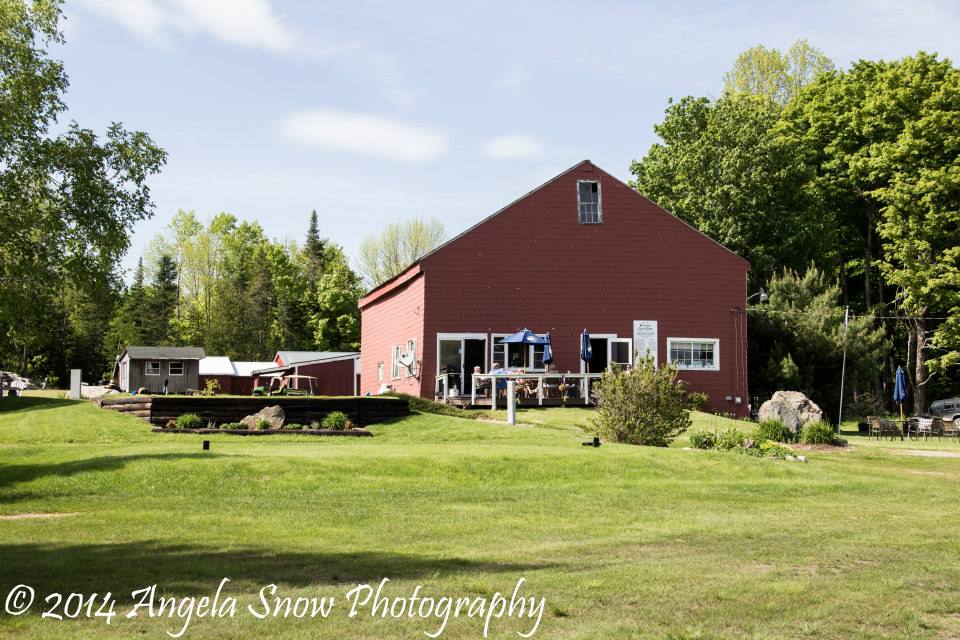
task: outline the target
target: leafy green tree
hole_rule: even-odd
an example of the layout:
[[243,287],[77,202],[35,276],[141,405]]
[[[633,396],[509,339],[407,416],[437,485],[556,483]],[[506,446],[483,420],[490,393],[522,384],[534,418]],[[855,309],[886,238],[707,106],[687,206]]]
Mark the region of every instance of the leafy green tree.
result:
[[785,54],[776,49],[768,49],[761,45],[750,48],[739,55],[730,71],[724,76],[725,92],[729,94],[741,94],[767,97],[779,104],[785,104],[798,94],[803,87],[809,84],[821,74],[834,70],[834,64],[821,50],[809,44],[806,39],[795,41]]
[[846,387],[848,391],[877,393],[878,372],[882,369],[886,341],[886,333],[870,315],[859,315],[851,319],[844,334],[844,308],[840,303],[841,291],[821,270],[812,267],[802,275],[787,270],[767,282],[768,302],[750,307],[748,312],[749,360],[749,377],[752,393],[759,396],[762,401],[778,390],[802,391],[830,415],[836,415],[838,406],[844,342],[847,348],[847,366]]
[[[57,122],[66,109],[63,97],[69,82],[61,62],[51,59],[47,48],[64,43],[59,29],[60,3],[53,0],[3,0],[0,4],[0,229],[0,332],[0,356],[35,374],[53,373],[64,377],[69,361],[82,351],[64,349],[77,331],[88,341],[91,335],[84,326],[89,315],[64,304],[87,305],[84,295],[97,293],[99,305],[112,305],[116,288],[115,265],[129,245],[128,233],[135,223],[153,214],[147,179],[165,163],[166,155],[145,133],[128,131],[114,122],[102,138],[73,122]],[[41,309],[54,312],[56,341],[49,341],[48,315],[30,322]]]
[[173,330],[179,299],[178,275],[174,258],[168,255],[161,255],[158,261],[154,279],[147,294],[149,317],[144,333],[145,342],[152,345],[160,345],[175,343],[175,335]]
[[317,289],[318,310],[311,320],[311,324],[314,329],[314,341],[319,349],[330,350],[358,350],[360,345],[360,322],[358,302],[363,293],[363,288],[359,277],[349,268],[346,258],[338,247],[331,247],[328,257],[326,273],[322,276]]
[[359,251],[359,268],[365,284],[368,288],[373,288],[399,274],[417,260],[441,244],[446,236],[444,225],[437,217],[429,220],[416,219],[390,224],[379,234],[369,236],[362,241]]
[[751,262],[751,278],[754,285],[764,282],[780,267],[801,269],[812,262],[820,264],[831,261],[835,248],[835,239],[830,220],[819,215],[820,210],[811,205],[806,187],[811,171],[793,140],[774,134],[781,108],[768,98],[752,96],[728,96],[713,102],[705,98],[686,97],[668,107],[664,121],[654,127],[662,142],[652,146],[643,159],[631,163],[632,187]]

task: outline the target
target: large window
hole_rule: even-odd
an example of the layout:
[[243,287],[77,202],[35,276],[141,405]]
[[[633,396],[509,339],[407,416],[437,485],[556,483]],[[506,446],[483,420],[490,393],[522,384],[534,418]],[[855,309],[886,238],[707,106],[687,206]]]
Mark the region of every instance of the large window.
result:
[[679,369],[688,370],[719,370],[719,340],[715,339],[687,338],[667,338],[669,361]]
[[184,365],[182,361],[170,361],[168,365],[169,369],[169,376],[182,376],[184,373]]
[[509,334],[492,334],[493,341],[491,355],[491,362],[499,363],[501,368],[512,369],[518,369],[522,368],[528,371],[540,371],[545,369],[543,361],[544,345],[532,345],[516,343],[512,344],[499,344],[499,340]]
[[399,362],[401,350],[401,345],[395,345],[392,350],[391,363],[392,363],[391,374],[391,379],[400,379],[400,364]]
[[161,365],[160,361],[147,361],[145,364],[145,374],[149,376],[160,376],[160,369]]
[[578,197],[579,219],[579,224],[599,224],[602,220],[602,215],[600,195],[600,183],[593,181],[578,181]]

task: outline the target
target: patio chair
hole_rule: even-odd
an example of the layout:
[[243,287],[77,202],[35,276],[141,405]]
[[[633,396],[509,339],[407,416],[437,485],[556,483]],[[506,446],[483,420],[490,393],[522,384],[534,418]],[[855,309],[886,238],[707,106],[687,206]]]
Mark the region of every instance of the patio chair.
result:
[[928,440],[931,435],[934,435],[933,430],[933,418],[918,418],[916,421],[916,427],[917,437],[923,437]]
[[932,420],[931,431],[931,435],[936,435],[938,439],[942,439],[944,432],[944,420],[940,416],[935,416]]
[[876,416],[867,416],[866,421],[867,419],[869,437],[873,437],[875,436],[879,439],[881,434],[880,419]]
[[955,438],[960,440],[960,426],[953,420],[943,420],[943,435],[949,438]]
[[901,435],[901,431],[898,425],[895,421],[885,418],[879,418],[880,432],[880,437],[886,436],[892,439]]

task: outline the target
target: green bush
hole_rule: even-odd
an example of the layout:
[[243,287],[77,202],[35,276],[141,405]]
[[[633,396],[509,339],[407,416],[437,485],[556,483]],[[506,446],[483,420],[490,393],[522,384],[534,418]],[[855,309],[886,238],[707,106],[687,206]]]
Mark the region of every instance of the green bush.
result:
[[322,428],[327,429],[340,431],[350,429],[350,421],[348,417],[345,413],[338,411],[334,411],[324,416],[321,422]]
[[835,441],[835,432],[833,427],[830,423],[823,421],[809,423],[803,426],[800,439],[803,444],[833,444]]
[[758,442],[762,442],[769,440],[776,442],[794,442],[797,436],[779,420],[773,419],[768,419],[758,424],[755,429],[751,437]]
[[743,447],[747,439],[745,434],[741,431],[735,428],[730,428],[716,434],[716,439],[715,448],[723,451],[727,451]]
[[207,426],[206,422],[198,415],[194,413],[187,413],[179,416],[176,421],[176,427],[180,429],[199,429]]
[[713,449],[716,445],[716,433],[707,431],[692,432],[689,437],[692,447],[699,449]]
[[259,418],[255,424],[255,430],[267,430],[271,429],[271,425],[270,421],[264,418]]
[[298,431],[306,428],[305,425],[297,423],[285,423],[282,428],[286,430],[294,430]]
[[230,422],[228,423],[224,423],[218,426],[222,430],[243,430],[247,427],[241,423],[237,422]]
[[690,392],[687,396],[690,408],[696,411],[703,411],[708,403],[709,402],[709,398],[708,394],[701,392]]
[[636,367],[626,371],[615,368],[608,369],[595,386],[596,400],[596,414],[592,424],[596,434],[607,440],[648,446],[667,446],[671,441],[690,427],[691,420],[687,411],[688,402],[685,383],[677,379],[677,369],[668,363],[656,369],[648,359]]
[[759,450],[763,456],[782,459],[789,455],[792,455],[792,451],[787,447],[780,443],[772,440],[766,440],[759,445]]

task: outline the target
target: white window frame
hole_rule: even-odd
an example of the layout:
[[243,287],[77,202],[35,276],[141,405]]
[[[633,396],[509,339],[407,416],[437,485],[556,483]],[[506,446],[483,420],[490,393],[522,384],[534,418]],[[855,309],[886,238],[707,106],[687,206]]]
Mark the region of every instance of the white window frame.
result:
[[678,337],[668,337],[666,344],[666,352],[667,362],[673,364],[672,355],[672,347],[674,343],[690,342],[693,343],[713,343],[713,367],[704,367],[684,365],[675,365],[678,370],[693,371],[720,371],[720,340],[717,338],[700,338]]
[[607,339],[607,357],[608,365],[615,363],[612,356],[613,352],[613,345],[616,343],[627,343],[627,352],[628,358],[626,362],[617,362],[618,365],[624,365],[624,368],[631,368],[634,363],[633,338],[626,338],[615,337]]
[[384,378],[384,367],[385,363],[381,360],[377,365],[377,381],[382,382]]
[[[416,353],[417,343],[416,339],[412,338],[407,341],[406,346],[406,353],[413,353],[414,361],[413,370],[416,371]],[[403,367],[405,371],[404,377],[409,378],[414,376],[410,369]]]
[[[157,361],[147,360],[144,366],[144,374],[147,376],[155,376],[160,377],[162,370],[162,362],[158,360]],[[151,364],[157,364],[156,372],[151,373],[150,368]]]
[[[491,366],[493,362],[500,362],[502,368],[506,369],[508,364],[506,356],[508,347],[516,345],[502,345],[497,343],[497,340],[512,334],[508,333],[492,333],[491,336],[489,354]],[[528,351],[526,361],[532,364],[535,362],[535,351],[538,346],[542,351],[545,345],[527,345]],[[497,346],[504,347],[504,356],[501,360],[497,360],[494,351]],[[536,368],[532,366],[524,369],[528,372],[542,372],[547,369],[544,367]],[[545,338],[547,334],[534,334]]]
[[398,344],[392,347],[391,356],[391,380],[400,380],[400,367],[399,358],[402,346]]
[[[612,362],[612,355],[611,342],[624,342],[628,343],[628,348],[632,359],[633,349],[633,338],[621,338],[618,334],[598,333],[591,333],[589,339],[606,339],[606,352],[608,367]],[[586,373],[586,363],[581,358],[580,363],[580,373]],[[580,339],[578,335],[577,346],[577,353],[579,359]],[[632,360],[624,364],[633,365]],[[603,373],[601,372],[591,370],[591,373]]]
[[[602,188],[600,180],[578,180],[576,184],[577,205],[578,223],[586,225],[598,224],[602,224],[603,220],[602,201]],[[580,189],[581,184],[597,184],[597,221],[584,221],[581,212]]]
[[[175,377],[181,377],[185,375],[185,365],[184,361],[168,361],[168,375]],[[174,373],[173,367],[177,363],[180,367],[180,373]]]

